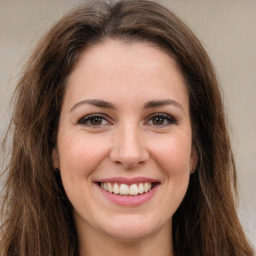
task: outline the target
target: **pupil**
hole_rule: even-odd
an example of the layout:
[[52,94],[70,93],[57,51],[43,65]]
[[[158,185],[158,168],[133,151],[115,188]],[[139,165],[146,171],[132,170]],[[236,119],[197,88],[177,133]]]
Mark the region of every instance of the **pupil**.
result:
[[155,117],[153,120],[153,124],[156,125],[162,125],[164,120],[162,119],[164,118],[159,117]]
[[96,117],[95,117],[91,120],[91,124],[94,125],[101,125],[102,123],[102,118]]

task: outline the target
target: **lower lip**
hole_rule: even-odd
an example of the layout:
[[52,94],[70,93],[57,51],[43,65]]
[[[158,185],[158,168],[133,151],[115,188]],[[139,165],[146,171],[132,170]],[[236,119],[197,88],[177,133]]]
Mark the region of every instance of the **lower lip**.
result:
[[159,184],[156,185],[156,186],[149,191],[145,193],[136,195],[137,196],[124,196],[118,195],[108,192],[102,188],[98,186],[98,187],[103,195],[109,200],[119,205],[128,206],[137,206],[142,204],[148,201],[153,197],[159,186]]

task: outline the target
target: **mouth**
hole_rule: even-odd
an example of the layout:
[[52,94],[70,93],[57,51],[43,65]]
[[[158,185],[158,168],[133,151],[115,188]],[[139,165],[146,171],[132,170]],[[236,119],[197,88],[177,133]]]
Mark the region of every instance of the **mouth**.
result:
[[100,190],[103,197],[114,203],[118,205],[132,207],[141,205],[151,200],[157,192],[160,185],[161,185],[160,181],[146,177],[124,178],[126,177],[112,177],[93,181]]
[[159,182],[141,182],[129,184],[125,183],[111,182],[96,182],[96,184],[106,191],[113,194],[120,196],[136,196],[144,194],[152,190],[158,185],[159,185]]

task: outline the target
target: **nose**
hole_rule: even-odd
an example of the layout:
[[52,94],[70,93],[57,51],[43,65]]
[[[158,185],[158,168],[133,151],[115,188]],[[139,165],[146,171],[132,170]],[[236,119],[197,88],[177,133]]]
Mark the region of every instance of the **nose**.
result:
[[116,132],[114,136],[112,148],[110,154],[110,158],[115,164],[122,165],[126,169],[130,169],[135,168],[147,162],[149,158],[149,154],[144,141],[140,133],[139,128],[136,128],[135,125],[128,125],[125,127],[120,127]]

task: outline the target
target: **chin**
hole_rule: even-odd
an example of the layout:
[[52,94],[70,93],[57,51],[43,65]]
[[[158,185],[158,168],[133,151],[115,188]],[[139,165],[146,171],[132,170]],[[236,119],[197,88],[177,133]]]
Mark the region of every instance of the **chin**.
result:
[[161,229],[151,220],[149,220],[145,219],[145,216],[124,216],[120,217],[120,216],[114,219],[113,218],[113,223],[108,223],[108,227],[105,231],[109,236],[113,237],[117,240],[127,241],[127,242],[136,240],[137,241],[144,238],[149,237],[155,233],[156,233],[158,229]]

